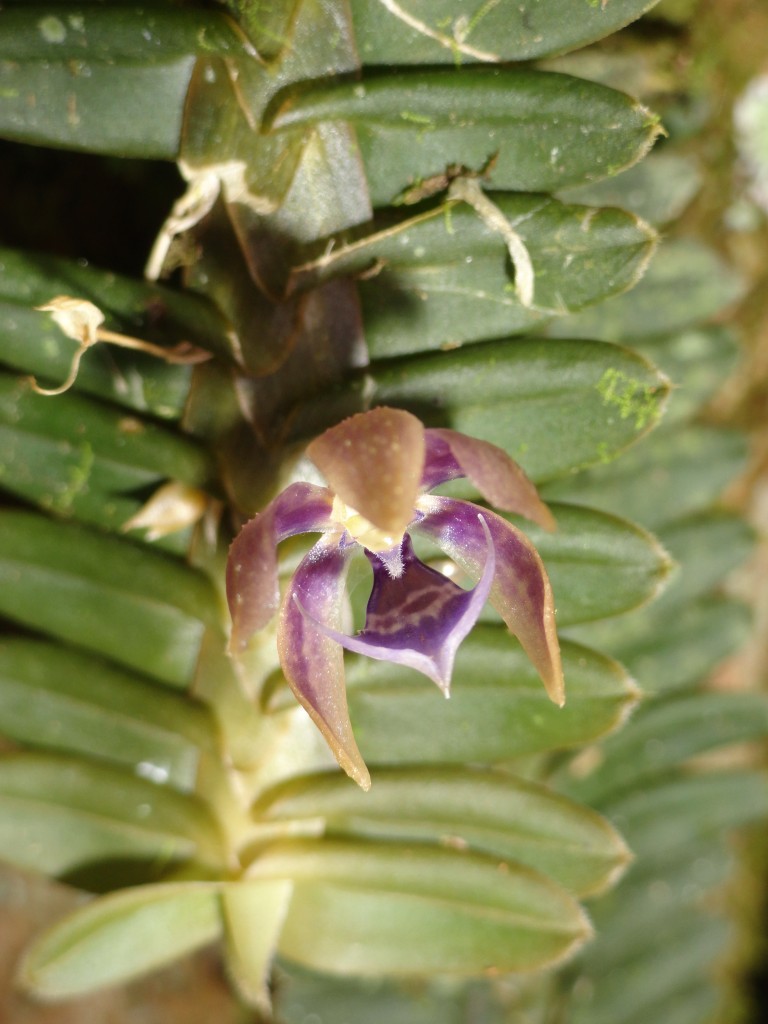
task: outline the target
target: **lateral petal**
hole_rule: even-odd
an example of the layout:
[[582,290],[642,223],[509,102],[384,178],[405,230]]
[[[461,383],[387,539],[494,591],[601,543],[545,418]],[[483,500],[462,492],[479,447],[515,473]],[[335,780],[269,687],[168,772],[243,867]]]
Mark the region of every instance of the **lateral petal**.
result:
[[424,514],[411,527],[425,533],[453,560],[475,578],[481,575],[485,559],[486,541],[478,515],[479,510],[490,531],[496,555],[496,572],[490,592],[490,602],[499,613],[512,633],[517,637],[540,676],[551,700],[561,706],[565,700],[562,669],[555,620],[554,600],[546,571],[534,546],[522,532],[497,515],[466,501],[430,495],[419,499],[418,508]]
[[326,530],[331,525],[332,493],[326,488],[306,483],[293,483],[242,528],[230,547],[226,572],[226,592],[233,624],[229,647],[231,654],[242,651],[253,634],[267,624],[277,611],[279,604],[277,546],[280,541],[300,533]]
[[424,427],[416,417],[402,410],[381,407],[351,417],[326,431],[307,446],[307,453],[326,478],[331,488],[345,504],[351,506],[377,528],[389,534],[401,536],[412,519],[424,462]]
[[548,530],[556,529],[555,521],[549,509],[541,500],[535,487],[518,464],[501,448],[488,442],[445,428],[426,428],[425,433],[426,453],[421,486],[426,492],[440,484],[459,477],[467,477],[490,504],[502,510],[519,514]]
[[326,627],[332,631],[340,626],[345,599],[345,587],[349,557],[355,549],[354,545],[342,545],[330,538],[323,538],[311,550],[297,568],[281,608],[277,639],[278,651],[283,671],[292,690],[324,737],[343,770],[366,791],[370,788],[370,777],[353,735],[347,704],[342,649],[326,632]]

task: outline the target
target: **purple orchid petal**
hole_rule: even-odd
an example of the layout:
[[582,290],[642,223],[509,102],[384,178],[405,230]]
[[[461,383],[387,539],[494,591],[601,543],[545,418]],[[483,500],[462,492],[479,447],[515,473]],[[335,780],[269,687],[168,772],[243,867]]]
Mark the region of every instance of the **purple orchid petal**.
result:
[[326,622],[331,629],[340,626],[346,599],[345,587],[349,557],[356,550],[354,545],[341,544],[329,537],[320,540],[300,563],[282,605],[277,637],[278,651],[284,674],[296,697],[321,732],[342,768],[365,790],[370,789],[370,777],[353,735],[347,705],[342,649],[317,626]]
[[460,477],[467,477],[490,504],[502,510],[519,514],[548,530],[555,530],[555,522],[549,509],[541,500],[535,487],[517,463],[502,449],[488,442],[448,429],[429,428],[425,430],[426,452],[421,484],[422,490],[428,491],[441,484]]
[[246,524],[231,545],[227,566],[226,581],[227,597],[233,623],[229,650],[236,653],[243,650],[253,633],[265,626],[277,611],[279,604],[278,568],[276,548],[279,542],[291,536],[306,532],[322,531],[330,526],[333,495],[328,489],[305,483],[294,483],[288,487],[259,514]]
[[[494,513],[483,510],[482,515],[487,522],[496,554],[496,570],[489,600],[502,617],[510,630],[518,639],[541,677],[550,698],[560,706],[565,702],[559,647],[555,625],[554,603],[548,577],[538,554],[529,539],[519,530]],[[453,560],[475,578],[482,574],[487,543],[478,518],[478,507],[470,502],[435,496],[420,500],[420,508],[425,515],[412,526],[429,536]]]
[[472,628],[488,598],[495,571],[494,544],[483,516],[476,515],[479,531],[485,538],[484,567],[480,581],[473,590],[466,591],[415,557],[410,539],[406,534],[402,550],[404,570],[400,577],[394,579],[376,556],[368,553],[374,572],[373,586],[367,609],[365,627],[356,637],[350,637],[328,626],[326,619],[317,619],[305,606],[299,605],[300,610],[324,636],[352,652],[410,667],[432,679],[448,697],[456,650]]

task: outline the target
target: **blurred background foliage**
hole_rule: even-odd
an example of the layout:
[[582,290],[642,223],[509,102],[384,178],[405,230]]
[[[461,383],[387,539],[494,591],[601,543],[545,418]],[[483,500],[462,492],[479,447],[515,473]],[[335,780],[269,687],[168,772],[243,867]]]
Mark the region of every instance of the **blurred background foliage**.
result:
[[[768,385],[767,10],[746,0],[663,0],[639,21],[597,43],[558,57],[525,54],[542,67],[625,90],[659,114],[668,134],[648,157],[623,174],[594,183],[543,187],[564,203],[622,207],[659,228],[663,241],[646,274],[632,290],[557,318],[521,316],[511,378],[520,380],[517,418],[499,421],[503,444],[520,445],[562,525],[550,550],[538,536],[555,587],[573,689],[558,745],[546,721],[538,741],[531,680],[511,661],[519,691],[510,696],[486,668],[486,688],[476,695],[477,663],[498,658],[493,621],[479,626],[457,670],[456,693],[440,733],[427,693],[417,690],[399,705],[375,667],[349,665],[350,705],[374,763],[411,764],[416,721],[437,747],[422,749],[423,761],[478,760],[461,727],[469,716],[486,744],[488,724],[506,708],[514,771],[603,814],[624,838],[636,858],[617,888],[587,903],[597,937],[561,969],[466,982],[438,977],[406,982],[335,978],[281,958],[272,979],[275,1019],[283,1024],[345,1023],[620,1024],[657,1018],[666,1024],[756,1022],[765,1017],[768,789],[764,772],[766,648],[766,553],[758,538],[768,524],[766,393]],[[21,857],[22,871],[2,869],[3,965],[7,1003],[13,1022],[258,1020],[260,1013],[233,995],[218,950],[196,953],[149,978],[52,1006],[14,990],[15,967],[28,941],[83,901],[76,887],[98,893],[166,878],[167,863],[192,856],[190,877],[205,878],[217,871],[221,853],[205,807],[190,809],[201,766],[216,748],[204,686],[195,702],[180,697],[205,630],[218,628],[205,576],[175,560],[161,596],[161,624],[140,605],[156,579],[145,560],[125,570],[145,625],[135,636],[102,636],[104,611],[118,537],[81,531],[117,529],[169,475],[249,511],[280,481],[283,452],[357,405],[363,380],[377,401],[402,404],[428,416],[437,393],[446,400],[456,426],[481,434],[486,421],[467,397],[467,381],[496,355],[495,341],[468,345],[453,386],[427,352],[397,351],[402,326],[371,330],[372,371],[345,375],[329,397],[320,375],[309,398],[278,377],[296,413],[277,445],[266,443],[263,474],[238,472],[248,444],[227,406],[212,416],[205,398],[224,394],[214,374],[200,390],[184,437],[171,430],[185,402],[189,370],[137,364],[150,386],[104,395],[104,374],[84,368],[81,391],[60,398],[31,433],[42,440],[13,459],[15,424],[34,415],[14,389],[18,371],[64,376],[67,355],[48,337],[43,361],[4,342],[5,508],[0,549],[6,695],[2,728],[8,753],[38,749],[14,777],[12,757],[0,767],[4,851],[35,825],[14,803],[25,788],[91,813],[99,787],[138,807],[154,803],[151,744],[170,758],[168,795],[143,834],[91,839],[107,860],[96,873],[83,870],[78,849],[49,859],[44,848]],[[138,280],[167,212],[186,187],[172,162],[123,158],[3,141],[0,150],[0,245],[53,258],[34,269],[6,251],[4,279],[26,281],[26,306],[45,300],[49,282],[73,281],[101,292],[128,330],[147,327],[131,285],[87,277],[93,266]],[[544,336],[560,367],[601,365],[593,341],[620,342],[659,367],[674,384],[666,414],[659,427],[618,459],[568,474],[558,460],[560,414],[580,396],[553,396],[539,422],[528,411],[538,383],[529,368]],[[113,772],[144,765],[131,783],[88,760],[98,748],[98,719],[73,719],[65,737],[46,680],[60,675],[75,680],[73,693],[99,704],[103,681],[124,698],[130,720],[110,756]],[[51,510],[77,522],[29,519],[29,506],[44,506],[51,464],[78,471],[58,443],[75,439],[84,422],[97,443],[93,500],[62,498]],[[40,583],[8,591],[25,542],[59,609],[71,600],[69,552],[94,547],[77,572],[89,584],[79,597],[80,622],[37,603]],[[190,282],[242,316],[215,264],[231,268],[231,245],[213,227],[202,234],[206,255]],[[89,393],[108,398],[153,431],[144,450],[110,446],[110,425],[83,402]],[[646,696],[622,729],[599,741],[624,715],[636,694],[614,663],[590,662],[579,644],[607,654],[623,665]],[[216,314],[199,306],[175,310],[176,321],[221,344]],[[267,816],[300,815],[301,791],[282,793],[269,795]],[[337,797],[310,782],[310,800],[324,799],[337,830],[351,829]],[[143,698],[128,670],[148,665],[166,685]],[[260,443],[276,411],[257,382],[245,400],[263,412]],[[372,323],[384,323],[375,280],[363,288],[363,306]],[[396,836],[360,799],[351,815],[371,815],[366,834]],[[624,616],[670,575],[670,555],[678,568],[658,600]],[[5,287],[6,325],[22,304],[14,284]],[[186,549],[189,531],[161,542],[169,558]],[[581,438],[593,443],[603,427],[584,415]],[[397,286],[420,288],[419,269],[402,270]],[[189,434],[215,442],[216,467]],[[439,339],[446,323],[436,314],[421,327]],[[203,797],[221,797],[215,769],[209,772]],[[328,767],[316,751],[297,774]],[[249,993],[231,946],[229,973]],[[348,225],[321,225],[312,238],[333,236]],[[197,562],[216,579],[216,551]],[[119,661],[96,665],[80,646]],[[112,508],[102,497],[114,491],[131,499]],[[616,449],[645,431],[642,422],[616,443]],[[114,361],[126,381],[137,363]],[[490,325],[465,342],[499,336]],[[278,236],[276,251],[289,265],[291,253]],[[487,381],[478,375],[477,392],[487,402]],[[181,642],[167,653],[167,629]],[[236,699],[223,717],[244,713]],[[64,652],[51,637],[79,645]],[[628,353],[621,372],[639,368]],[[43,882],[38,871],[71,883]]]

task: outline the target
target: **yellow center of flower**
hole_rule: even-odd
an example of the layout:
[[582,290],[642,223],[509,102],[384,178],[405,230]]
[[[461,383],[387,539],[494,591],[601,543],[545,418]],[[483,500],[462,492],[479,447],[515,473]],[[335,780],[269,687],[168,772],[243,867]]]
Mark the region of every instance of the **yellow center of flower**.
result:
[[388,533],[378,528],[352,507],[345,504],[339,497],[335,496],[333,502],[331,516],[332,520],[351,535],[353,539],[372,552],[382,552],[390,550],[398,544],[402,537]]

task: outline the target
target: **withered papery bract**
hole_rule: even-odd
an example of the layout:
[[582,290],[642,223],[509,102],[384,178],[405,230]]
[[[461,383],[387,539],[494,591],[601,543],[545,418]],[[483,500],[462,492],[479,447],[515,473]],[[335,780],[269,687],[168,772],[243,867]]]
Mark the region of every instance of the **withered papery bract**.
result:
[[[564,703],[563,679],[550,585],[540,557],[525,534],[498,515],[468,501],[430,494],[433,487],[466,476],[489,503],[504,511],[518,513],[548,529],[555,528],[552,516],[519,466],[499,447],[448,429],[426,427],[406,411],[382,407],[350,417],[313,441],[306,451],[330,486],[292,483],[243,528],[231,546],[227,570],[227,593],[232,619],[231,652],[236,656],[279,610],[278,647],[282,669],[296,697],[320,729],[342,768],[366,790],[371,780],[352,733],[345,690],[343,649],[414,668],[433,679],[447,697],[456,650],[489,600],[526,651],[554,702]],[[364,628],[354,637],[341,632],[349,559],[360,548],[373,566],[373,581]],[[427,536],[478,584],[466,591],[415,557],[410,532]],[[298,566],[280,603],[276,546],[284,539],[309,531],[323,534]]]

